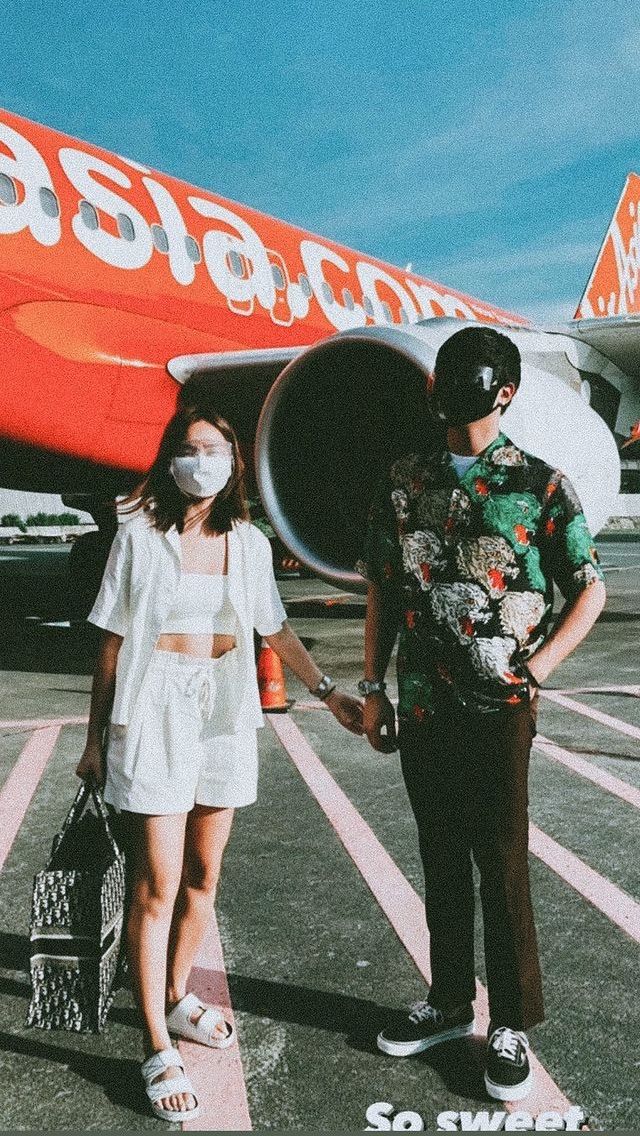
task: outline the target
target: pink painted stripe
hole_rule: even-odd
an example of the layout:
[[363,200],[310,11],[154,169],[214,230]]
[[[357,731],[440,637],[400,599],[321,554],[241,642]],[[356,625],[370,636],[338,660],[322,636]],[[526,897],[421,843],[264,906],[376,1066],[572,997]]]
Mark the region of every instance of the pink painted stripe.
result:
[[32,735],[25,744],[12,770],[0,791],[0,872],[4,866],[36,789],[52,754],[60,731],[60,725],[42,728]]
[[633,684],[631,685],[618,685],[614,686],[602,685],[562,689],[553,690],[553,693],[568,695],[583,693],[592,693],[596,694],[600,693],[629,694],[640,698],[640,685]]
[[329,711],[329,708],[321,699],[310,701],[294,701],[291,709],[309,711]]
[[531,823],[529,833],[529,844],[531,851],[560,877],[635,941],[640,943],[640,904],[623,891]]
[[555,691],[541,689],[540,693],[546,698],[566,708],[589,718],[635,739],[640,739],[640,728],[619,719],[606,713],[593,708]]
[[[241,1057],[237,1042],[224,1051],[182,1040],[178,1044],[200,1105],[200,1113],[196,1119],[182,1124],[182,1129],[198,1131],[248,1131],[252,1129]],[[191,973],[189,986],[203,1001],[220,1009],[229,1023],[234,1022],[222,948],[216,919],[214,914]]]
[[77,716],[43,719],[9,720],[0,720],[0,729],[10,729],[16,731],[40,729],[46,727],[73,725],[88,723],[88,715],[83,716]]
[[565,749],[543,736],[537,735],[534,742],[534,747],[538,749],[548,757],[566,766],[574,772],[637,808],[640,808],[640,789],[635,787],[598,767],[590,762]]
[[[383,846],[325,767],[291,718],[277,715],[266,715],[272,727],[351,858],[407,951],[426,981],[430,981],[428,934],[426,928],[422,901]],[[544,1110],[564,1112],[570,1107],[568,1100],[535,1056],[531,1053],[530,1058],[536,1079],[535,1089],[525,1100],[503,1106],[511,1111],[525,1108],[535,1114]],[[486,1032],[489,1022],[487,995],[484,987],[477,982],[476,1019],[480,1031]]]

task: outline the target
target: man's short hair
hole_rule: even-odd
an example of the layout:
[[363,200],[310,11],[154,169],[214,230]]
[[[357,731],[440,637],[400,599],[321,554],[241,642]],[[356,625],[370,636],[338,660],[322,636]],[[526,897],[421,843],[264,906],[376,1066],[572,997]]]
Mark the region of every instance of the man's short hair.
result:
[[521,357],[518,347],[508,336],[497,331],[492,327],[465,327],[455,333],[444,342],[437,353],[434,370],[436,376],[444,377],[449,373],[467,372],[476,367],[488,366],[494,370],[494,378],[498,387],[511,382],[517,390],[521,379]]

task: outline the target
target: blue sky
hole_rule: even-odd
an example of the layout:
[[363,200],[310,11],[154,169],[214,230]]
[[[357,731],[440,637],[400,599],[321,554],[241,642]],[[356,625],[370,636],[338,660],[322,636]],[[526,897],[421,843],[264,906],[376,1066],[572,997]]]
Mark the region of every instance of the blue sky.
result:
[[640,168],[640,9],[625,0],[552,3],[432,3],[428,0],[281,2],[250,6],[224,0],[197,0],[184,6],[162,0],[92,5],[69,0],[63,6],[21,1],[4,5],[2,103],[10,109],[382,258],[537,319],[572,317],[628,171]]

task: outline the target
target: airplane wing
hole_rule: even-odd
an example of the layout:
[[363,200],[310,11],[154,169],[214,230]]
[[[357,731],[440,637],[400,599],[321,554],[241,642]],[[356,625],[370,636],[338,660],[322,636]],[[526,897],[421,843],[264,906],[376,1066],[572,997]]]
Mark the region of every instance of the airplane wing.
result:
[[281,347],[176,356],[167,362],[167,370],[172,377],[182,384],[195,377],[205,375],[212,379],[219,377],[233,378],[238,381],[249,378],[263,377],[272,383],[286,364],[308,349],[308,345],[307,346]]
[[174,356],[167,364],[167,371],[182,387],[178,402],[186,405],[191,397],[202,403],[210,395],[215,404],[215,410],[232,421],[240,441],[248,445],[252,444],[261,410],[268,393],[280,373],[286,365],[308,350],[308,346],[294,346]]
[[581,319],[568,324],[563,330],[567,334],[606,357],[621,371],[628,376],[640,379],[640,314],[605,318]]

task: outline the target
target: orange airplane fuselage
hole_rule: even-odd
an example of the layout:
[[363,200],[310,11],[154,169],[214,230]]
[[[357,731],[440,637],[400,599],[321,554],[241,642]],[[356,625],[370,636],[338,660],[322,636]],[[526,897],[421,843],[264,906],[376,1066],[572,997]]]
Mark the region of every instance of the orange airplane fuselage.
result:
[[[174,409],[177,386],[166,365],[175,356],[314,344],[345,328],[383,324],[407,324],[442,314],[524,326],[525,320],[273,218],[7,112],[0,112],[0,365],[2,372],[0,435],[13,458],[24,447],[89,468],[93,465],[131,471],[143,471],[154,457],[162,429]],[[0,484],[20,483],[26,489],[27,466],[13,476],[5,463],[0,464]]]

